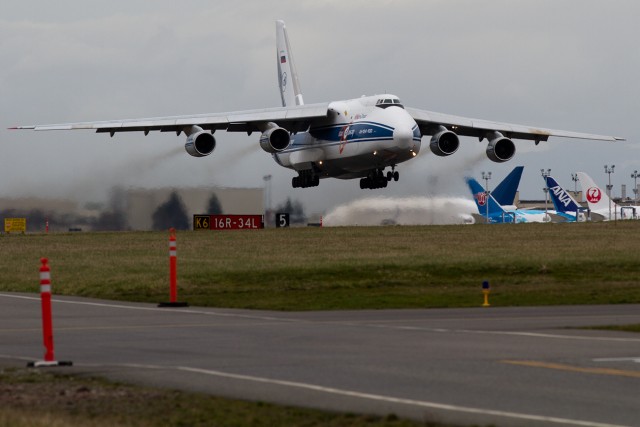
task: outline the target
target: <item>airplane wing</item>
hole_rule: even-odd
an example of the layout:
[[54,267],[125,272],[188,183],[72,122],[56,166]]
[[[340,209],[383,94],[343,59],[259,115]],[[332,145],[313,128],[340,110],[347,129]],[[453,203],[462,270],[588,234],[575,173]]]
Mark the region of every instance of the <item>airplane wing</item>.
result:
[[533,140],[537,143],[541,141],[547,141],[549,136],[594,140],[613,141],[621,141],[625,138],[550,129],[529,126],[497,122],[470,118],[411,108],[405,108],[418,124],[423,135],[432,135],[438,132],[439,126],[444,126],[458,135],[476,137],[482,139],[486,137],[488,133],[495,131],[502,133],[506,138]]
[[259,131],[260,124],[272,122],[292,132],[305,131],[313,119],[327,117],[329,109],[329,103],[321,103],[287,107],[283,107],[208,114],[202,114],[187,116],[175,116],[105,121],[23,126],[18,126],[10,129],[29,129],[38,131],[87,129],[94,130],[98,133],[110,133],[112,137],[117,132],[141,131],[147,134],[151,131],[172,132],[179,134],[185,129],[195,125],[207,130],[213,131],[220,129],[232,132],[248,132]]

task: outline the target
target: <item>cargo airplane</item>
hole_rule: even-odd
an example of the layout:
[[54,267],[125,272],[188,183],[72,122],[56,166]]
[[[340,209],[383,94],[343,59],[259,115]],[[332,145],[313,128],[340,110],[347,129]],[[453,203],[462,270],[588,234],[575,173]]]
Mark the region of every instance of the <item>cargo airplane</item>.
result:
[[429,147],[436,156],[450,156],[458,150],[460,136],[468,136],[487,141],[486,155],[490,160],[501,163],[510,160],[516,151],[513,139],[531,140],[538,144],[551,136],[594,140],[615,141],[623,138],[480,120],[406,107],[396,95],[386,94],[315,104],[304,104],[284,21],[276,21],[276,55],[282,107],[219,113],[106,121],[44,125],[17,126],[13,129],[31,129],[36,131],[86,129],[108,134],[136,131],[146,134],[153,131],[183,133],[186,137],[185,150],[193,157],[204,157],[210,155],[216,147],[215,131],[260,133],[259,144],[281,166],[294,170],[298,174],[291,180],[294,188],[316,187],[322,178],[360,179],[360,189],[374,189],[386,187],[389,182],[399,180],[398,165],[417,156],[420,150],[423,136],[430,136]]

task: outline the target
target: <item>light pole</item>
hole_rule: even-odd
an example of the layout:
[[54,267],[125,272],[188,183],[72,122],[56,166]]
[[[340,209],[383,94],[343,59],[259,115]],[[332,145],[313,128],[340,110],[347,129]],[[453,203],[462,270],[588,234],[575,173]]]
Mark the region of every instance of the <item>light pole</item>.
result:
[[639,175],[637,170],[633,170],[635,171],[631,174],[631,178],[635,179],[634,180],[634,186],[633,190],[634,194],[634,201],[637,205],[638,201],[638,194],[637,179],[640,175]]
[[492,174],[490,171],[485,173],[484,171],[480,174],[482,174],[482,179],[485,180],[485,197],[486,215],[486,219],[488,225],[489,223],[489,201],[490,193],[488,183],[491,178],[491,174]]
[[551,175],[550,174],[551,169],[546,169],[548,170],[541,169],[541,174],[543,178],[545,183],[545,188],[544,186],[543,190],[545,194],[545,218],[548,219],[548,193],[549,189],[547,185],[546,186],[547,181],[546,178]]
[[265,182],[265,202],[264,200],[265,206],[265,225],[267,224],[269,220],[271,199],[271,181],[272,175],[269,174],[262,177]]
[[609,221],[611,218],[611,202],[612,194],[611,189],[612,191],[611,178],[611,173],[615,173],[614,172],[615,165],[611,165],[610,168],[608,165],[604,165],[604,170],[606,171],[604,172],[608,174],[608,180],[607,191],[609,199]]
[[577,183],[579,180],[577,173],[571,173],[571,178],[574,183],[574,198],[577,198]]

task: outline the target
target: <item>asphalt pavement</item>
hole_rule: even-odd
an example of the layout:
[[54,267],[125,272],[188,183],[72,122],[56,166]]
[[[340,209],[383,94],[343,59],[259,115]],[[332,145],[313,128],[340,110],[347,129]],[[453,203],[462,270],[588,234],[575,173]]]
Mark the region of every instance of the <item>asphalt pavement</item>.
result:
[[[159,308],[154,305],[53,296],[53,318],[56,361],[72,361],[74,366],[54,369],[87,372],[129,382],[201,392],[222,396],[341,411],[399,415],[421,420],[500,426],[640,426],[640,334],[577,328],[587,326],[626,324],[640,324],[640,305],[578,306],[305,312],[275,312],[191,307],[183,308]],[[0,365],[19,366],[44,358],[39,294],[0,293]]]

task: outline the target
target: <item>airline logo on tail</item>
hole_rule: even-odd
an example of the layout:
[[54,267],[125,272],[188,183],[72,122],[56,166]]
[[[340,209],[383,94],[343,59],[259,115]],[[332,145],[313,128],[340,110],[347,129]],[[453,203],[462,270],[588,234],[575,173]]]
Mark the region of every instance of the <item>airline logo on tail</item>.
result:
[[601,200],[602,196],[602,193],[600,189],[596,187],[591,187],[587,190],[586,195],[587,201],[590,203],[597,203]]
[[474,198],[476,199],[477,203],[479,206],[483,206],[486,204],[487,200],[487,194],[484,192],[474,193]]
[[568,195],[564,189],[563,189],[558,185],[559,186],[550,187],[549,190],[557,197],[558,201],[564,205],[566,207],[570,205],[572,201],[570,196]]

